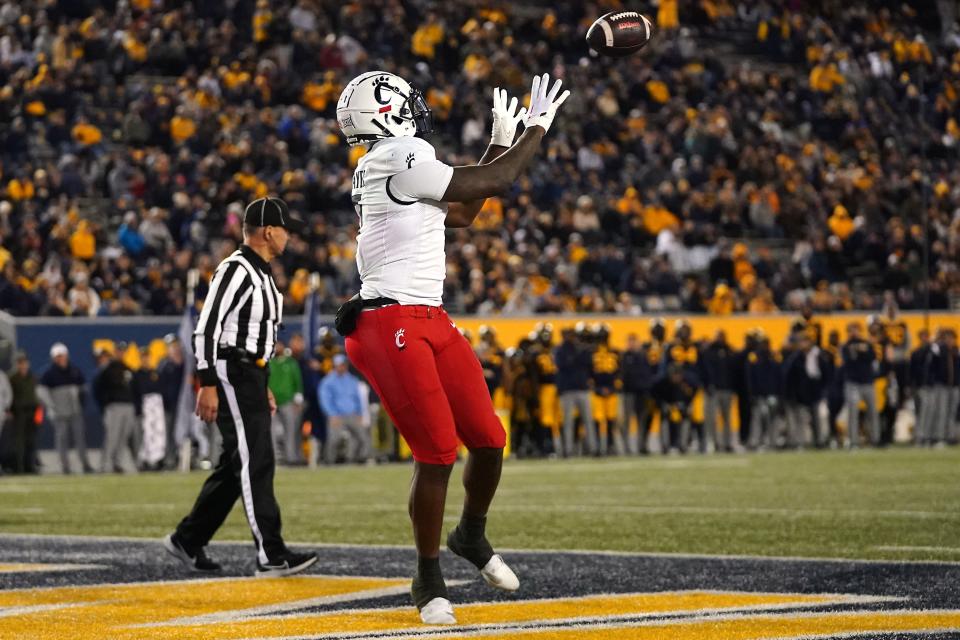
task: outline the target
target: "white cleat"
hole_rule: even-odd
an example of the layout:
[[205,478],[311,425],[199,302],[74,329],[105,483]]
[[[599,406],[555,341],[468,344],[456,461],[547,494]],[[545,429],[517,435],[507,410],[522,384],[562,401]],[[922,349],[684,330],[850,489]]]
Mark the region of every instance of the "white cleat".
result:
[[420,616],[423,623],[431,625],[453,625],[457,623],[450,601],[445,598],[437,597],[429,601],[420,611]]
[[519,580],[515,574],[505,562],[499,554],[494,554],[481,571],[481,575],[490,586],[507,591],[516,591],[519,587]]

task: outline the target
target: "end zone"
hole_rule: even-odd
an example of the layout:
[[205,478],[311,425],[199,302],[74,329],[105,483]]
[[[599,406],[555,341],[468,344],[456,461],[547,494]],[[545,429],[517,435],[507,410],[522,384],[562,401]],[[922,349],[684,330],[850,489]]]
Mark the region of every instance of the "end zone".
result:
[[[835,637],[891,638],[923,633],[960,633],[960,563],[896,563],[667,556],[512,551],[508,556],[521,578],[521,590],[514,596],[491,591],[467,564],[449,555],[441,559],[461,625],[451,628],[424,628],[409,601],[409,574],[415,557],[411,549],[399,548],[323,546],[315,573],[287,579],[252,579],[253,556],[248,544],[218,544],[210,550],[225,565],[222,577],[197,580],[166,557],[158,541],[5,535],[0,567],[0,638],[98,638],[127,639],[218,638],[238,640],[259,638],[390,639],[413,637],[476,637],[556,639],[607,638],[737,639]],[[26,569],[2,571],[2,566]]]

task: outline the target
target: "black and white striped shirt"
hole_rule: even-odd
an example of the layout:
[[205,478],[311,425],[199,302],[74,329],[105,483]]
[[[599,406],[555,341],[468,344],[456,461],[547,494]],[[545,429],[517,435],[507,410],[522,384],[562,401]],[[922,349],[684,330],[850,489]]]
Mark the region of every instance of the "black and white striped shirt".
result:
[[194,333],[194,348],[197,372],[203,385],[212,386],[217,382],[216,363],[219,350],[225,347],[233,347],[248,353],[254,358],[268,360],[273,354],[278,328],[282,320],[283,299],[273,279],[268,263],[249,247],[244,245],[219,264],[215,272]]

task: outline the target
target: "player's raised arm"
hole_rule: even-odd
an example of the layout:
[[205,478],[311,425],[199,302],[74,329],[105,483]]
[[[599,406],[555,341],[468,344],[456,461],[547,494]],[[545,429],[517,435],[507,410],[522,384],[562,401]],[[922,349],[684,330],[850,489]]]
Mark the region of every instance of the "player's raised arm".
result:
[[441,199],[446,202],[465,202],[495,196],[507,190],[526,167],[539,147],[541,139],[549,129],[558,109],[571,93],[567,90],[560,94],[561,80],[556,80],[551,89],[549,74],[533,77],[530,106],[525,117],[525,131],[513,146],[488,164],[455,167],[450,181]]
[[[492,126],[492,131],[490,144],[478,164],[486,165],[492,162],[511,147],[516,136],[516,129],[520,122],[525,118],[527,111],[525,107],[519,107],[519,103],[516,97],[510,99],[506,91],[498,87],[493,91]],[[450,202],[445,220],[445,227],[450,228],[458,228],[470,226],[484,204],[487,198],[480,198],[475,200],[463,202]]]

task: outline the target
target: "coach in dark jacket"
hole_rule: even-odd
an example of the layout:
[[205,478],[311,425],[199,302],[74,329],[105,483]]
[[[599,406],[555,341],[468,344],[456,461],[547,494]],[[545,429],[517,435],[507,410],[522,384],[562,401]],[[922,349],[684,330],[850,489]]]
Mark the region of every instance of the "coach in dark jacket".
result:
[[932,357],[931,345],[929,337],[929,331],[922,329],[918,332],[918,347],[912,352],[909,362],[909,383],[915,407],[916,420],[915,435],[915,444],[922,445],[932,444],[932,426],[931,419],[934,415],[933,406],[932,382],[928,376],[929,362]]
[[[703,350],[703,370],[707,395],[706,400],[706,417],[707,429],[713,440],[716,450],[733,452],[731,418],[732,402],[736,387],[737,364],[736,359],[736,352],[729,344],[724,330],[718,330],[713,341]],[[718,433],[718,424],[722,420],[722,435]]]
[[931,398],[932,410],[930,420],[930,444],[937,444],[945,441],[952,443],[956,440],[955,428],[957,407],[960,402],[960,353],[957,348],[956,333],[951,328],[942,328],[938,330],[935,342],[931,346],[930,353],[927,359],[927,379],[931,387]]
[[869,437],[872,444],[879,444],[880,428],[874,382],[878,370],[876,353],[873,344],[862,338],[860,322],[853,322],[848,325],[848,339],[841,350],[845,377],[844,393],[847,415],[848,437],[848,448],[855,448],[859,443],[859,404],[861,400],[866,404],[869,423]]
[[36,416],[39,402],[37,392],[37,380],[30,368],[30,363],[25,353],[19,353],[16,359],[16,367],[9,377],[12,394],[12,403],[11,407],[14,436],[14,472],[19,473],[36,473],[36,456],[35,437],[37,425]]
[[834,374],[834,366],[831,356],[815,345],[809,335],[797,333],[798,348],[790,353],[784,363],[784,396],[788,429],[788,444],[799,447],[803,441],[803,425],[809,423],[814,445],[819,448],[823,446],[823,430],[820,423],[819,408]]
[[584,344],[573,330],[567,329],[562,330],[562,343],[555,349],[554,356],[557,367],[556,382],[564,419],[563,426],[563,456],[569,456],[573,453],[575,418],[575,410],[579,413],[586,435],[586,451],[592,455],[597,449],[597,441],[590,394],[590,379],[592,368],[592,355],[588,345]]
[[674,448],[686,454],[690,421],[689,410],[696,392],[696,382],[680,364],[672,362],[656,380],[653,392],[660,402],[661,413],[662,453],[669,454]]
[[157,371],[164,412],[166,431],[166,443],[164,463],[164,468],[171,469],[176,467],[178,443],[176,437],[176,422],[178,405],[183,385],[185,363],[182,344],[178,337],[173,334],[168,334],[164,339],[167,350],[166,357],[158,364]]
[[[622,433],[629,433],[629,424],[632,417],[636,415],[638,426],[639,453],[648,454],[648,435],[652,419],[652,389],[659,366],[659,358],[654,357],[651,362],[651,355],[645,347],[641,345],[636,334],[630,334],[627,339],[627,349],[622,353],[621,370],[623,389],[623,414],[621,418],[623,422]],[[633,444],[629,442],[628,450],[635,451]]]
[[104,428],[104,446],[100,471],[120,473],[123,469],[119,461],[121,447],[129,448],[135,467],[139,441],[139,426],[136,413],[135,400],[134,373],[122,362],[119,347],[115,353],[101,351],[98,355],[98,364],[102,365],[93,383],[94,397],[102,412]]
[[71,472],[71,468],[69,455],[71,438],[79,456],[84,473],[92,472],[93,468],[89,462],[86,449],[83,399],[86,380],[80,369],[70,362],[68,347],[62,343],[55,343],[50,349],[51,365],[41,375],[38,388],[38,396],[45,409],[46,417],[54,427],[55,444],[61,463],[61,471],[66,474]]
[[778,410],[778,399],[782,389],[781,366],[777,355],[772,352],[769,340],[762,333],[757,336],[757,348],[747,356],[746,367],[748,391],[751,398],[751,421],[750,436],[751,449],[763,444],[775,446],[775,421]]

